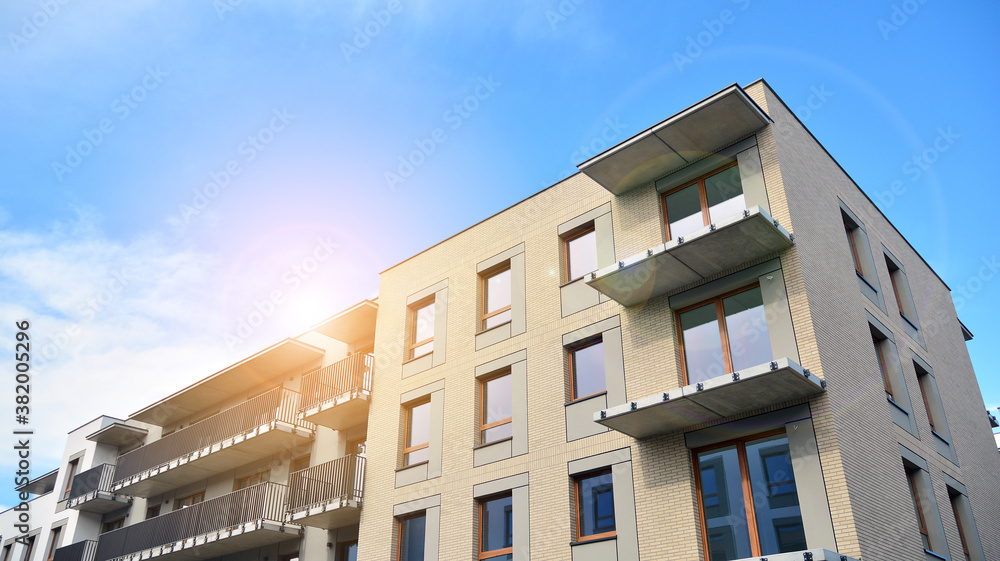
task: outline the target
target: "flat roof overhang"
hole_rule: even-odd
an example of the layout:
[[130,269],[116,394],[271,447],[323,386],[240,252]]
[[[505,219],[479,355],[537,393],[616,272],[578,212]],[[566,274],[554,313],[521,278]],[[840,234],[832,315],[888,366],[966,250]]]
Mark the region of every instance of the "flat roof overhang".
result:
[[149,431],[144,428],[132,426],[125,423],[114,422],[85,437],[88,440],[111,445],[120,448],[128,448],[143,443]]
[[329,530],[359,524],[361,513],[361,506],[360,501],[344,498],[329,501],[291,512],[290,517],[291,522],[299,525],[325,529]]
[[687,236],[672,240],[592,273],[587,279],[587,284],[625,306],[635,305],[759,258],[780,252],[794,244],[792,236],[758,205],[700,229]]
[[345,343],[351,343],[374,338],[375,332],[375,327],[378,305],[373,301],[365,300],[339,313],[317,325],[311,330]]
[[308,408],[302,408],[303,420],[335,430],[343,430],[364,424],[367,424],[370,405],[370,397],[367,392],[359,391],[351,391],[325,401]]
[[201,560],[220,557],[229,554],[262,547],[280,542],[299,539],[301,535],[301,527],[274,521],[261,520],[196,536],[154,548],[128,554],[115,558],[122,561],[134,561],[152,559],[168,559],[175,561]]
[[771,122],[768,116],[736,83],[728,87],[593,157],[578,165],[579,170],[615,195],[620,195],[637,186],[645,184],[687,165],[755,132]]
[[638,439],[669,433],[692,426],[723,419],[738,414],[822,393],[826,383],[786,357],[771,362],[708,380],[620,405],[595,413],[595,422]]
[[304,367],[322,358],[326,352],[322,349],[294,339],[286,339],[181,390],[151,405],[132,414],[129,418],[159,426],[170,425],[220,402],[245,392],[287,371]]
[[54,489],[56,480],[58,475],[58,468],[40,476],[32,480],[21,486],[15,487],[14,491],[21,492],[27,492],[36,495],[43,495],[50,492]]
[[104,491],[95,490],[81,496],[71,499],[66,502],[66,508],[73,509],[84,512],[98,513],[102,514],[123,508],[129,504],[130,499],[127,497]]

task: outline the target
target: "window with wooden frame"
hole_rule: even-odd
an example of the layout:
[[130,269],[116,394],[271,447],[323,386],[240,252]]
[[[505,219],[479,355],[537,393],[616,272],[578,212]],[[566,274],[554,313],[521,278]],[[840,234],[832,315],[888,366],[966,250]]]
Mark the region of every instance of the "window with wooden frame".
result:
[[397,532],[398,544],[397,561],[424,561],[424,555],[426,536],[426,512],[421,512],[397,519]]
[[512,414],[513,409],[512,380],[511,371],[508,369],[498,374],[481,380],[480,425],[480,444],[485,444],[512,437]]
[[146,519],[154,518],[160,515],[161,509],[161,505],[158,504],[153,506],[148,507],[146,513]]
[[55,557],[55,551],[59,546],[62,527],[54,528],[50,531],[51,536],[47,557],[47,561],[53,561]]
[[292,460],[291,472],[299,471],[305,469],[309,467],[310,459],[310,454],[306,454]]
[[508,261],[481,274],[482,303],[480,329],[484,331],[511,321],[512,315],[511,310],[512,294],[510,261]]
[[857,227],[853,227],[846,222],[845,223],[845,230],[851,251],[857,275],[864,277],[864,274],[862,268],[861,258],[857,248],[854,231]]
[[189,507],[204,501],[205,491],[201,491],[196,493],[177,499],[175,505],[175,510]]
[[62,498],[64,500],[68,498],[72,488],[72,483],[78,467],[79,458],[69,461],[67,468],[67,474],[65,482],[65,487]]
[[35,544],[38,535],[27,537],[25,548],[22,554],[22,561],[31,561]]
[[706,558],[715,561],[726,561],[803,550],[807,548],[789,446],[785,431],[781,430],[747,437],[694,450],[696,486],[698,490],[700,521],[704,537]]
[[679,310],[677,314],[677,332],[681,334],[680,349],[685,384],[691,384],[769,362],[773,359],[762,292],[758,283],[754,284],[703,302]]
[[600,471],[574,476],[574,486],[576,511],[576,531],[577,541],[585,541],[616,536],[614,503],[613,476],[610,468]]
[[513,554],[513,507],[512,494],[508,493],[479,500],[479,560],[500,561],[511,561]]
[[433,296],[410,306],[409,360],[431,353],[434,345],[435,319],[435,300]]
[[913,301],[908,282],[902,269],[886,254],[885,259],[890,278],[891,283],[901,318],[906,322],[914,329],[919,329],[916,312],[912,305]]
[[3,550],[2,561],[10,561],[11,554],[13,546],[13,544],[9,544],[5,546],[4,545]]
[[936,417],[935,408],[932,404],[939,405],[939,399],[936,393],[929,373],[925,372],[920,366],[914,363],[918,384],[923,400],[930,427],[933,431],[937,432],[940,427],[936,427]]
[[894,401],[893,396],[893,390],[889,376],[884,352],[882,343],[873,333],[872,339],[879,366],[880,372],[884,386],[885,393],[887,398]]
[[405,410],[405,422],[404,431],[405,439],[402,460],[402,468],[429,460],[430,418],[431,402],[426,400],[407,406]]
[[564,282],[569,283],[597,270],[598,266],[597,245],[597,235],[594,222],[590,222],[566,235],[562,240],[564,260],[565,261]]
[[234,490],[239,490],[247,488],[251,486],[259,484],[268,480],[269,478],[270,470],[265,470],[247,476],[236,479],[234,487]]
[[743,211],[746,205],[738,166],[736,161],[665,193],[661,199],[662,208],[664,215],[668,240],[685,236],[705,226]]
[[109,532],[123,527],[125,519],[124,517],[103,523],[101,534]]
[[595,339],[590,339],[578,345],[568,348],[570,373],[571,401],[582,399],[606,392],[607,388],[605,371],[603,338],[599,337]]
[[918,525],[918,530],[921,536],[922,545],[925,550],[931,551],[929,535],[926,522],[921,504],[921,498],[918,486],[917,478],[920,472],[919,468],[908,468],[906,470],[908,485]]
[[[870,248],[867,244],[867,238],[858,222],[841,207],[841,214],[845,233],[857,276],[873,290],[877,293],[879,284],[873,269],[873,262]],[[881,308],[884,304],[876,302]]]
[[949,486],[949,498],[956,523],[962,547],[964,558],[967,561],[971,561],[972,559],[967,539],[967,533],[962,521],[960,514],[960,507],[959,502],[960,494],[953,492]]

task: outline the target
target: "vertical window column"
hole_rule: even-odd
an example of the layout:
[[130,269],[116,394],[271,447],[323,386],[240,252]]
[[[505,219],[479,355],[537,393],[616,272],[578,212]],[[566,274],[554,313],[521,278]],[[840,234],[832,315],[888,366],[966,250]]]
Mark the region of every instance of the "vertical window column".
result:
[[440,476],[441,470],[443,439],[444,405],[444,380],[439,380],[430,384],[401,394],[400,399],[400,430],[399,467],[396,471],[395,484],[397,488]]
[[440,532],[440,513],[441,507],[440,494],[399,504],[393,506],[393,515],[395,519],[395,561],[436,561],[438,557]]
[[402,367],[402,379],[445,363],[446,357],[447,317],[448,303],[448,278],[406,297],[406,327],[404,353],[404,361]]

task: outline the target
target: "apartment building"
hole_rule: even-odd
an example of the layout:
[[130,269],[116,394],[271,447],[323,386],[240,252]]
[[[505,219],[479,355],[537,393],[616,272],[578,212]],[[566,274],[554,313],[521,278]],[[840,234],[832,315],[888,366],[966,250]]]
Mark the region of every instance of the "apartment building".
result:
[[378,303],[366,301],[122,419],[101,417],[69,433],[61,468],[22,487],[33,495],[32,548],[14,542],[16,510],[0,513],[1,561],[135,561],[155,558],[288,561],[573,560],[984,560],[1000,558],[1000,461],[965,344],[973,335],[959,321],[947,287],[763,80],[725,88],[579,165],[580,172],[382,272]]

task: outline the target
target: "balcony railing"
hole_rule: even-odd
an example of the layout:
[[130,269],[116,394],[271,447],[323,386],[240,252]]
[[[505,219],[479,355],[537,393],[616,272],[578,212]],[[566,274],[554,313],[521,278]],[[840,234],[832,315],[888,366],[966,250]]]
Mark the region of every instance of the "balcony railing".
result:
[[71,490],[66,500],[72,500],[94,491],[99,491],[110,492],[110,488],[115,469],[115,465],[111,464],[102,464],[80,473],[74,477],[71,486]]
[[356,354],[338,362],[312,372],[303,376],[301,386],[303,398],[301,407],[304,410],[331,399],[353,391],[370,394],[374,359],[372,353]]
[[159,467],[181,456],[227,440],[276,421],[303,426],[311,430],[316,427],[311,423],[298,420],[298,412],[300,408],[300,397],[298,393],[284,388],[276,388],[135,450],[119,456],[114,477],[115,483],[149,469]]
[[59,548],[54,552],[53,561],[94,561],[97,546],[97,542],[93,540],[84,540],[70,545]]
[[243,489],[141,522],[102,534],[98,538],[95,561],[104,561],[146,550],[174,544],[205,534],[242,527],[246,523],[261,521],[284,522],[287,500],[287,486],[275,483],[266,482]]
[[340,501],[361,504],[363,496],[365,457],[350,455],[329,462],[291,473],[289,477],[289,492],[288,511],[293,512],[316,505]]

